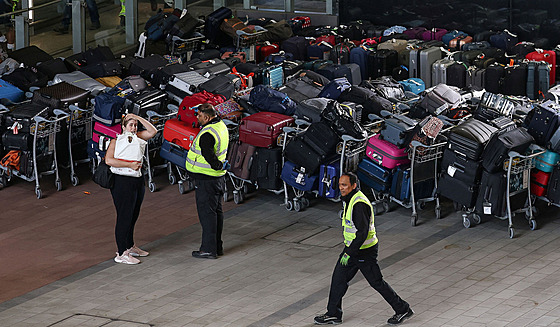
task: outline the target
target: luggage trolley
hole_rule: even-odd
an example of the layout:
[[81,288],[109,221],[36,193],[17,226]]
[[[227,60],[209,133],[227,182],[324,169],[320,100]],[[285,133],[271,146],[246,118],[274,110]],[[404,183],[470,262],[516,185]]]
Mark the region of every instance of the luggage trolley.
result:
[[[537,227],[537,223],[533,216],[534,212],[531,194],[530,181],[530,173],[535,164],[534,158],[544,153],[546,151],[533,143],[529,148],[531,154],[523,155],[513,151],[508,152],[509,159],[504,162],[503,169],[507,172],[506,189],[506,205],[505,216],[498,216],[497,218],[503,220],[508,220],[508,230],[510,239],[515,237],[515,231],[512,220],[513,216],[517,213],[524,212],[530,227],[534,231]],[[463,214],[463,225],[468,229],[473,223],[478,225],[481,221],[480,214],[474,210]],[[520,194],[525,191],[527,192],[527,199],[524,207],[514,210],[511,209],[511,197]],[[520,188],[512,191],[514,184],[513,176],[523,176],[523,182]]]
[[69,105],[70,114],[68,120],[68,130],[69,138],[68,136],[69,148],[70,176],[72,186],[76,186],[80,183],[74,168],[76,164],[90,162],[90,158],[82,159],[74,161],[73,154],[73,139],[72,135],[73,128],[77,128],[81,127],[85,128],[85,132],[84,139],[79,141],[87,142],[87,140],[92,138],[93,114],[93,108],[87,109],[83,109],[78,107],[74,105]]
[[[289,189],[287,184],[283,179],[284,193],[284,205],[288,211],[294,210],[298,212],[302,210],[309,205],[309,200],[304,197],[305,191],[297,189],[292,187],[294,194],[294,198],[290,201],[289,194]],[[303,133],[310,124],[307,120],[297,119],[295,121],[296,127],[283,127],[283,133],[279,142],[281,142],[283,151],[284,151],[287,144],[288,139],[295,136],[300,133]],[[284,156],[282,156],[282,166],[284,166],[286,161]]]
[[237,36],[236,43],[236,47],[237,51],[241,51],[246,53],[246,57],[248,62],[252,62],[256,61],[256,45],[258,41],[259,36],[260,36],[268,31],[265,28],[257,25],[254,33],[248,33],[244,31],[240,30],[236,31]]
[[167,162],[163,164],[152,166],[151,159],[152,155],[159,156],[159,152],[163,141],[163,130],[166,121],[176,116],[178,112],[171,110],[169,113],[162,115],[150,110],[146,112],[148,117],[148,121],[153,124],[157,131],[156,135],[147,142],[145,155],[146,163],[146,168],[148,176],[148,184],[150,192],[155,192],[157,189],[155,182],[153,181],[154,169],[167,169],[168,177],[170,184],[175,184],[175,177],[172,173],[171,163]]
[[173,35],[171,42],[171,55],[174,56],[180,57],[183,61],[187,61],[191,60],[192,53],[200,47],[200,45],[205,38],[205,36],[198,32],[195,32],[191,38],[187,39],[183,39]]
[[[16,176],[26,181],[31,182],[35,181],[35,193],[38,199],[42,199],[42,192],[39,181],[40,176],[55,174],[55,184],[57,191],[62,191],[62,183],[59,174],[56,149],[56,134],[61,131],[61,122],[67,119],[70,114],[58,109],[53,109],[54,116],[49,119],[39,116],[32,117],[35,122],[30,126],[30,131],[33,135],[32,161],[33,163],[33,173],[30,177],[20,171],[10,170],[6,167],[0,166],[0,170],[5,177],[1,179],[7,181],[11,180],[12,176]],[[45,160],[52,156],[53,163],[49,168],[43,167],[38,163],[39,155],[46,156]],[[39,140],[45,140],[48,144],[46,151],[39,153],[38,148]],[[46,169],[39,172],[41,167]]]

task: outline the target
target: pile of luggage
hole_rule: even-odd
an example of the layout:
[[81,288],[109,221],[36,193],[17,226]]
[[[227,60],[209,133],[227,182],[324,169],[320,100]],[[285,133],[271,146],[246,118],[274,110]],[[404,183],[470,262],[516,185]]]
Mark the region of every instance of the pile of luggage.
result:
[[[356,171],[362,183],[374,192],[375,203],[387,208],[390,201],[413,209],[413,226],[417,221],[416,206],[424,207],[425,202],[436,200],[436,217],[440,217],[439,198],[448,198],[469,216],[468,222],[479,222],[479,215],[511,216],[507,188],[518,181],[511,194],[524,189],[529,205],[538,197],[559,204],[556,190],[547,187],[557,176],[558,126],[560,90],[556,87],[556,50],[538,49],[507,31],[489,31],[475,35],[437,28],[391,26],[383,27],[360,21],[338,26],[313,26],[308,16],[279,21],[263,18],[240,20],[227,8],[220,8],[202,20],[180,10],[161,11],[148,21],[135,58],[115,57],[107,47],[98,47],[67,58],[53,58],[35,47],[13,51],[3,68],[8,70],[1,78],[11,92],[0,95],[12,101],[2,114],[3,149],[30,151],[26,148],[13,145],[14,119],[19,119],[20,131],[26,130],[24,120],[39,115],[51,115],[54,108],[70,111],[72,105],[92,111],[92,131],[84,145],[91,160],[97,162],[103,157],[110,139],[120,132],[119,121],[129,111],[149,118],[160,117],[162,138],[156,146],[161,157],[183,174],[187,152],[200,129],[194,113],[197,104],[212,103],[222,118],[227,120],[231,139],[228,159],[232,166],[229,172],[235,202],[240,203],[248,190],[247,186],[284,192],[286,209],[299,211],[309,204],[309,195],[339,200],[338,178],[343,171]],[[39,87],[30,100],[24,101],[23,93],[32,87]],[[31,105],[38,109],[21,118],[17,112]],[[533,222],[531,205],[523,208]],[[8,66],[10,60],[20,63],[24,67]],[[521,168],[523,160],[531,163],[526,170]],[[294,189],[295,198],[290,199],[288,188]],[[540,171],[528,175],[535,164]],[[170,183],[176,179],[170,169]],[[512,162],[513,169],[503,162]]]

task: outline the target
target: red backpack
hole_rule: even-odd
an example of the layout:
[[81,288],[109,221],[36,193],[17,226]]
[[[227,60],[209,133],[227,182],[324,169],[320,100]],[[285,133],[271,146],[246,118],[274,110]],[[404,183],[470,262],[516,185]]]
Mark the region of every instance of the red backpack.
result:
[[190,124],[194,127],[198,127],[198,121],[194,113],[193,107],[203,103],[207,103],[215,105],[222,103],[227,99],[223,95],[215,94],[205,91],[201,91],[203,92],[196,93],[190,96],[185,97],[181,103],[177,115],[177,119],[185,122]]

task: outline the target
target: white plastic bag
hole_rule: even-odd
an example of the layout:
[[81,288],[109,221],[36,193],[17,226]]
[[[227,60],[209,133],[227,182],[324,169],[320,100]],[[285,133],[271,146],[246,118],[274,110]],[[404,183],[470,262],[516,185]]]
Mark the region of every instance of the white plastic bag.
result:
[[[129,132],[125,132],[117,136],[115,145],[114,158],[127,161],[131,161],[142,162],[147,142],[134,134]],[[111,171],[116,174],[127,176],[137,177],[141,177],[141,170],[134,170],[130,168],[123,167],[121,168],[111,167]]]

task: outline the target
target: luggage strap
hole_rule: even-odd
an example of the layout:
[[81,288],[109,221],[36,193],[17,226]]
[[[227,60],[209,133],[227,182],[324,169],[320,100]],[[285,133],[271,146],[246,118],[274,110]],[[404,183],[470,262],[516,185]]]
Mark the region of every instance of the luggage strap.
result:
[[20,169],[20,165],[21,151],[19,150],[11,150],[4,156],[0,162],[0,165],[6,167],[8,171],[8,174],[10,174],[10,170],[13,169],[18,170]]

